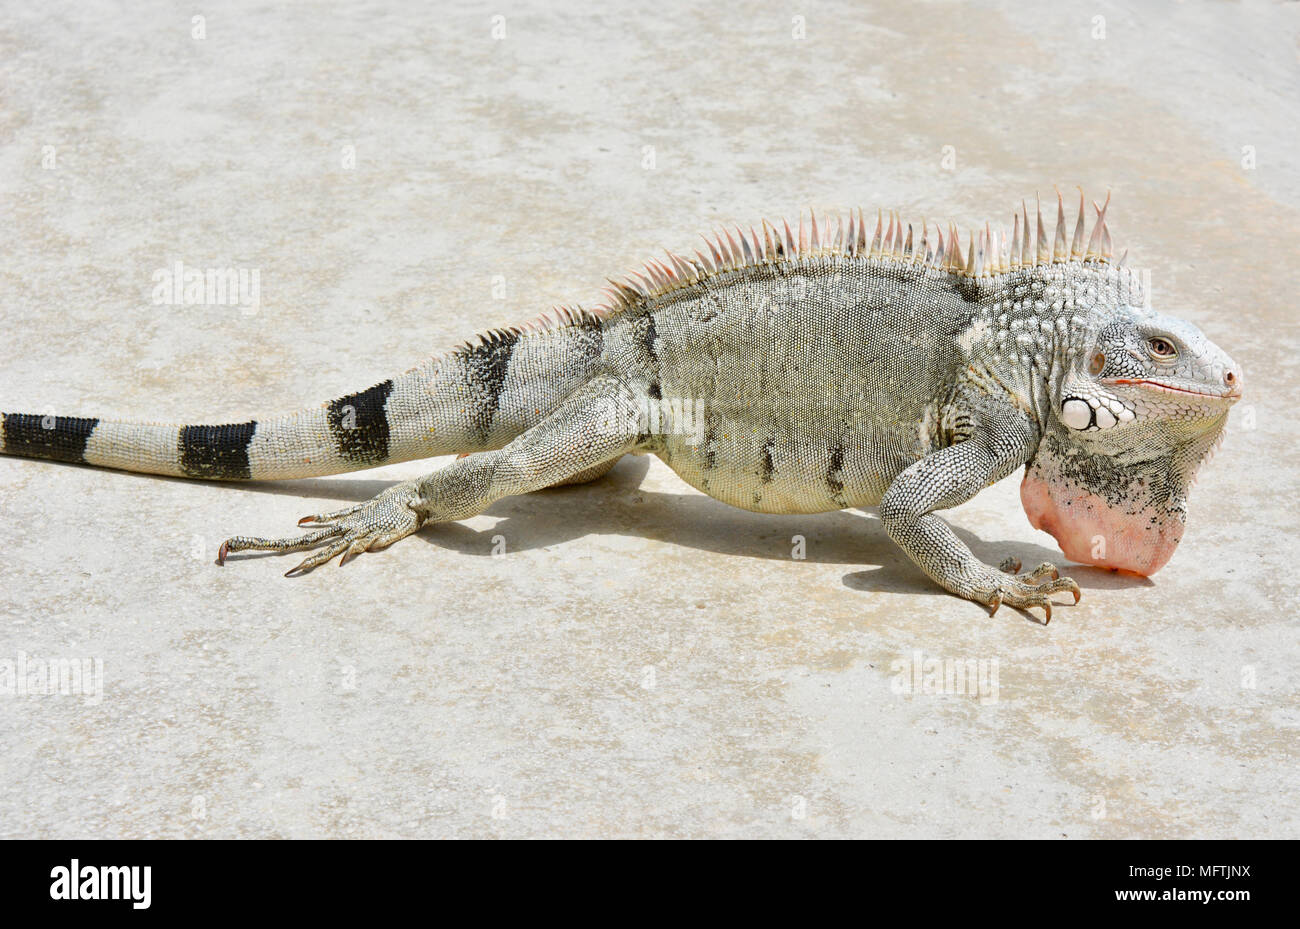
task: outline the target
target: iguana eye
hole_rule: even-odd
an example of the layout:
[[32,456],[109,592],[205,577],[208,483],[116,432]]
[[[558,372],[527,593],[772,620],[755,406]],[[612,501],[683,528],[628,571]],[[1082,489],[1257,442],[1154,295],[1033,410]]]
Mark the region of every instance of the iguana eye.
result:
[[1176,357],[1177,351],[1171,342],[1163,338],[1158,337],[1154,337],[1148,340],[1148,348],[1153,357],[1164,360]]

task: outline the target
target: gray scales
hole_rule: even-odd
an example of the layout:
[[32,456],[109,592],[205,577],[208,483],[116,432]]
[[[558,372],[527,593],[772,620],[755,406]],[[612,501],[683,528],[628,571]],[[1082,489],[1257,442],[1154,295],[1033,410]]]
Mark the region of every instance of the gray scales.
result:
[[1104,204],[1087,233],[1083,195],[1072,235],[1059,194],[1055,228],[1022,206],[1008,231],[986,228],[962,241],[959,232],[877,215],[873,233],[858,213],[718,234],[689,259],[672,253],[611,286],[606,303],[592,309],[559,307],[522,326],[503,328],[364,391],[290,415],[210,427],[4,413],[1,433],[6,454],[191,478],[268,480],[317,476],[454,453],[458,460],[421,478],[396,484],[366,503],[301,519],[305,534],[284,538],[235,536],[220,545],[219,564],[234,552],[315,550],[288,574],[387,546],[429,523],[469,518],[503,497],[600,477],[625,454],[655,454],[692,486],[727,504],[765,513],[807,513],[876,505],[889,536],[942,588],[988,606],[1041,607],[1050,620],[1052,593],[1080,591],[1050,563],[1022,575],[1014,558],[996,568],[980,563],[938,514],[1024,466],[1021,498],[1032,524],[1053,534],[1070,560],[1148,575],[1163,567],[1183,535],[1188,487],[1222,436],[1229,408],[1241,395],[1241,370],[1194,326],[1151,309],[1134,273],[1114,263]]

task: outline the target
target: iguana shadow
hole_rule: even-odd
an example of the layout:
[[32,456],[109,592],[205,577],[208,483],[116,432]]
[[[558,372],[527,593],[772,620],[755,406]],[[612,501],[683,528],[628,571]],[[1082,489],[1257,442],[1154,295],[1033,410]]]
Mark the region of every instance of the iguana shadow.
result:
[[[478,556],[543,549],[595,534],[647,539],[730,556],[874,567],[851,572],[842,579],[845,586],[858,591],[934,593],[936,588],[885,534],[876,517],[856,509],[818,514],[771,515],[741,510],[700,494],[677,494],[648,491],[640,487],[651,464],[647,456],[626,456],[607,476],[587,484],[545,490],[496,502],[483,514],[500,520],[488,529],[477,530],[458,522],[426,526],[416,536],[429,544],[465,555]],[[273,493],[368,500],[393,482],[336,478],[242,485]],[[1021,559],[1026,570],[1044,561],[1067,565],[1060,551],[1022,540],[987,541],[957,526],[956,533],[982,561],[995,565],[1010,554]],[[1072,564],[1067,571],[1083,588],[1106,589],[1152,586],[1151,580]]]

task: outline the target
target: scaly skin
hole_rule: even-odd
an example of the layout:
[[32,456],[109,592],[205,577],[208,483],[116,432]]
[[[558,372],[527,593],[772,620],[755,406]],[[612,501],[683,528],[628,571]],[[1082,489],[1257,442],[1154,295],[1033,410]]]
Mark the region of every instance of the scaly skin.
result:
[[287,538],[234,537],[221,545],[219,562],[235,551],[316,549],[291,574],[391,544],[429,523],[466,519],[506,496],[600,476],[624,454],[656,454],[689,484],[724,502],[763,513],[804,513],[876,505],[890,537],[942,588],[988,606],[1041,607],[1050,620],[1052,593],[1080,590],[1048,563],[1020,576],[1013,558],[996,569],[980,562],[937,514],[1026,465],[1022,499],[1033,524],[1054,534],[1071,559],[1148,574],[1165,564],[1182,534],[1188,485],[1222,433],[1228,406],[1240,396],[1242,372],[1192,325],[1148,310],[1131,274],[1112,267],[1103,207],[1087,244],[1082,203],[1070,246],[1061,204],[1052,247],[1039,212],[1037,239],[1031,242],[1027,210],[1011,237],[982,233],[963,257],[957,234],[919,235],[893,217],[868,241],[860,213],[845,226],[777,231],[709,241],[710,254],[648,265],[646,276],[616,284],[609,307],[568,311],[524,329],[503,330],[360,394],[291,417],[222,427],[145,426],[70,419],[43,436],[26,419],[5,417],[5,451],[197,477],[259,478],[328,473],[453,451],[463,456],[446,468],[390,488],[368,503],[304,519],[308,533]]

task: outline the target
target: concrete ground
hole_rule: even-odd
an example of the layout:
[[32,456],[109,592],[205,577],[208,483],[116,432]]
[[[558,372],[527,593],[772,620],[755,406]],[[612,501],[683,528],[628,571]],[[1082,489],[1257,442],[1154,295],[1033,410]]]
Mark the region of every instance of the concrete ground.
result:
[[[581,15],[538,1],[449,6],[214,3],[197,24],[190,5],[56,0],[0,13],[0,409],[209,422],[291,410],[367,386],[487,327],[523,319],[557,302],[592,301],[604,279],[720,223],[859,204],[970,224],[1003,217],[1035,190],[1114,190],[1111,227],[1136,266],[1150,269],[1158,307],[1198,323],[1243,365],[1248,393],[1193,495],[1187,540],[1150,582],[1075,568],[1085,597],[1045,627],[1008,608],[995,616],[933,588],[864,512],[773,518],[730,509],[686,487],[655,459],[627,459],[601,483],[506,500],[468,523],[431,528],[383,553],[286,581],[286,558],[212,565],[216,544],[229,534],[287,532],[300,515],[364,499],[427,464],[279,485],[209,485],[3,458],[0,485],[0,836],[382,836],[1297,837],[1297,762],[1299,651],[1296,617],[1296,242],[1300,240],[1300,5],[1084,2],[943,4],[607,2]],[[1062,560],[1051,538],[1028,527],[1013,478],[950,514],[983,559]],[[175,264],[257,270],[258,307],[155,304],[153,273]],[[14,676],[88,658],[87,694],[23,695]],[[928,692],[932,660],[977,663],[980,694]]]

